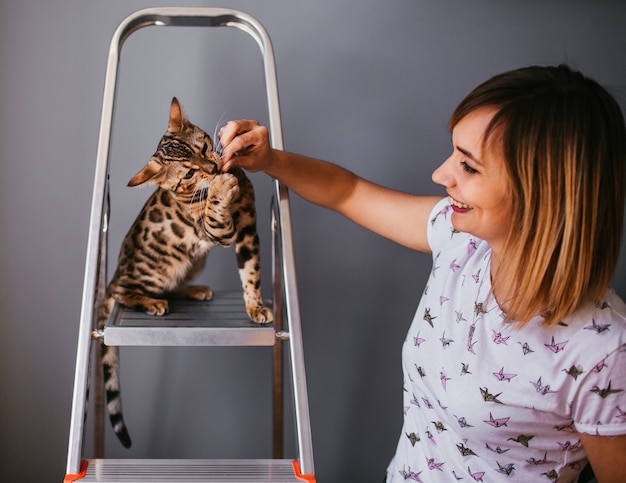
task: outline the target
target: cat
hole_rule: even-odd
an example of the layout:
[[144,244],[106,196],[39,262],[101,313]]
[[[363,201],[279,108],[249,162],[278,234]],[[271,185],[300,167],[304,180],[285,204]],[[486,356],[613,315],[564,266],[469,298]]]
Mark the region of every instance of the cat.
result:
[[[241,169],[234,168],[228,173],[221,173],[221,159],[210,137],[186,118],[176,97],[171,100],[168,128],[159,143],[155,153],[144,167],[128,182],[128,186],[135,187],[147,184],[156,185],[157,189],[147,201],[129,230],[121,246],[117,268],[98,308],[97,325],[101,331],[106,324],[116,303],[154,315],[165,315],[168,311],[168,296],[185,297],[198,300],[210,300],[214,295],[208,286],[189,285],[190,281],[203,269],[208,251],[215,246],[229,246],[234,243],[246,310],[250,319],[260,325],[273,321],[272,311],[263,305],[260,289],[259,239],[256,229],[256,215],[253,186]],[[102,363],[108,410],[114,431],[125,447],[131,447],[131,442],[122,414],[119,375],[119,348],[101,344]]]

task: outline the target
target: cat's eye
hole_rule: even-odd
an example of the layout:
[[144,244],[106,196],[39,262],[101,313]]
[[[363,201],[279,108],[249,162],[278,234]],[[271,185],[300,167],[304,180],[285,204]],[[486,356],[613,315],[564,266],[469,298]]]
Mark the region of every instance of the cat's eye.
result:
[[208,149],[208,144],[205,142],[204,144],[201,152],[203,156],[206,156],[206,153]]
[[189,170],[185,175],[183,178],[184,179],[188,179],[192,178],[195,173],[198,170],[194,169],[189,169]]

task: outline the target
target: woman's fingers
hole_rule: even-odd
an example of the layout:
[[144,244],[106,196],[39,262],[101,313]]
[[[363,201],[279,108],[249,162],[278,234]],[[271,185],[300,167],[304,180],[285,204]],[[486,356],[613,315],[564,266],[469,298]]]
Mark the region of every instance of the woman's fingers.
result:
[[268,131],[264,126],[260,126],[258,122],[253,120],[237,120],[235,121],[230,121],[220,129],[219,134],[220,142],[222,146],[222,171],[227,171],[235,165],[254,171],[261,169],[263,162],[263,158],[269,150]]
[[249,131],[255,127],[259,126],[259,122],[252,120],[231,120],[221,128],[218,134],[222,147],[225,148],[239,135]]

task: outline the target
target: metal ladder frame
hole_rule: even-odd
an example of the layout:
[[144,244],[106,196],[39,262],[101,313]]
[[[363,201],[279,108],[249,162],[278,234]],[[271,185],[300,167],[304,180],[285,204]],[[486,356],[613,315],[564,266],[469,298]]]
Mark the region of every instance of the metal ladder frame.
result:
[[[254,38],[262,52],[269,114],[270,140],[274,148],[283,150],[283,144],[274,56],[270,38],[262,25],[248,14],[232,9],[204,7],[195,8],[161,7],[140,10],[130,15],[119,24],[111,40],[107,63],[91,209],[81,309],[65,481],[76,481],[85,475],[87,463],[81,458],[86,416],[95,307],[106,282],[106,233],[108,229],[108,163],[120,51],[124,42],[134,32],[147,26],[197,26],[208,27],[227,26],[242,30]],[[288,340],[295,414],[297,458],[293,466],[297,479],[314,481],[313,456],[299,305],[296,281],[289,194],[287,188],[274,179],[274,191],[272,207],[274,303],[277,333],[274,356],[275,366],[277,357],[282,361],[282,340]],[[286,317],[287,331],[281,331],[283,313]],[[282,367],[279,377],[282,385]],[[282,405],[277,411],[282,415]]]

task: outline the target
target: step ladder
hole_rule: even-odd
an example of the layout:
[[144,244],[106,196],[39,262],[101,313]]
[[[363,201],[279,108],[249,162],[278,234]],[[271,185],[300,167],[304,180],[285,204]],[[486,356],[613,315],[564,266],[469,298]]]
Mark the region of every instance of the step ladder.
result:
[[[302,338],[296,280],[288,189],[273,179],[272,220],[273,298],[269,306],[273,307],[275,322],[265,327],[249,322],[240,292],[216,293],[214,300],[208,303],[173,301],[168,316],[152,317],[117,305],[106,327],[100,333],[94,330],[95,308],[106,287],[107,234],[108,228],[108,162],[119,58],[122,45],[133,32],[148,26],[233,27],[251,35],[262,52],[269,116],[270,138],[273,148],[283,149],[275,64],[271,41],[263,26],[254,18],[240,11],[221,8],[162,8],[141,9],[120,22],[111,41],[107,63],[91,210],[79,330],[65,482],[232,482],[315,482]],[[163,346],[272,346],[274,353],[274,459],[190,460],[82,458],[92,349],[96,338],[102,338],[106,345]],[[282,455],[282,376],[283,344],[288,344],[296,433],[296,457],[286,460]]]

